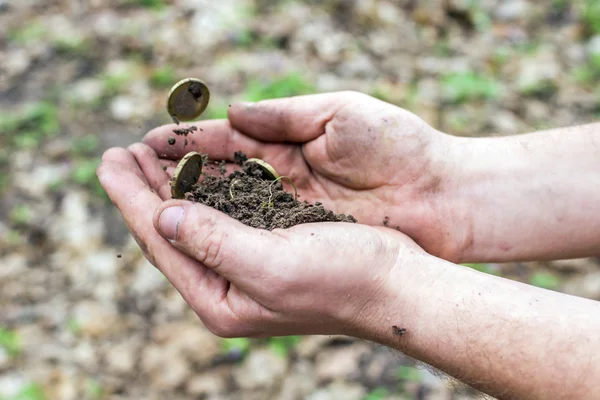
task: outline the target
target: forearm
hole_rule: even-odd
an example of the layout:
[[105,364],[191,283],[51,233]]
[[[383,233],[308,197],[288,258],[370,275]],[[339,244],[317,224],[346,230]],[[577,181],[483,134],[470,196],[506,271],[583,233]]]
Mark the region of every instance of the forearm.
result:
[[[405,254],[402,261],[389,275],[385,292],[385,313],[372,313],[375,317],[369,322],[371,339],[397,349],[417,359],[427,363],[485,392],[503,399],[524,398],[532,399],[591,398],[593,393],[600,393],[600,324],[600,303],[537,288],[481,273],[423,254],[413,255]],[[407,330],[403,335],[394,332],[393,325]]]
[[454,150],[457,163],[450,172],[449,200],[445,205],[457,216],[455,223],[469,226],[470,230],[463,238],[463,253],[460,261],[503,261],[554,259],[590,256],[600,254],[600,123],[588,125],[507,137],[470,139],[456,138]]

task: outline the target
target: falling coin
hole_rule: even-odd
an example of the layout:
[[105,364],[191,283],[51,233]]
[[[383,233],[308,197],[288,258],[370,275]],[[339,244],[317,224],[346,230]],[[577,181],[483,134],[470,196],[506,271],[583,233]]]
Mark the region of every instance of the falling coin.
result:
[[176,83],[172,88],[169,94],[167,104],[167,110],[174,122],[179,123],[179,121],[190,121],[199,117],[207,107],[210,97],[210,93],[205,83],[199,79],[193,78],[186,78]]
[[248,163],[253,163],[257,164],[263,173],[263,176],[270,180],[274,180],[278,178],[280,176],[277,172],[271,165],[264,161],[260,159],[255,158],[251,158],[246,161]]
[[180,199],[184,198],[186,192],[190,191],[193,185],[196,184],[201,174],[202,168],[202,158],[200,154],[196,152],[190,152],[183,157],[177,166],[171,181],[171,193],[173,198]]

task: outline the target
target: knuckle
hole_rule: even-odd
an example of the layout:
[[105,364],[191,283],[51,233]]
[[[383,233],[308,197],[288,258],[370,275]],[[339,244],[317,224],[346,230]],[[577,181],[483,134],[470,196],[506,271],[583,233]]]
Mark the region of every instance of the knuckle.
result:
[[227,238],[227,233],[218,227],[217,221],[212,217],[199,219],[193,218],[189,221],[194,224],[191,229],[180,232],[184,241],[190,244],[191,250],[197,259],[211,269],[215,269],[224,263],[225,257],[224,244]]

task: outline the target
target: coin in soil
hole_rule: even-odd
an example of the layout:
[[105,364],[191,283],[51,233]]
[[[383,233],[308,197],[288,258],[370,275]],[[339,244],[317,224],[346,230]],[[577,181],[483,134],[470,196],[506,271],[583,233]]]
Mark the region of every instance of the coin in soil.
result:
[[179,199],[183,199],[186,192],[190,191],[193,185],[197,183],[202,171],[203,159],[199,153],[195,152],[190,152],[184,156],[178,164],[171,180],[171,193],[173,198]]
[[169,114],[176,123],[183,121],[190,121],[199,117],[207,107],[210,97],[210,93],[208,88],[204,82],[196,78],[186,78],[176,83],[172,88],[169,94],[167,104],[167,110]]
[[263,178],[263,179],[272,180],[278,179],[280,176],[277,172],[271,165],[264,161],[260,159],[255,158],[251,158],[247,160],[247,163],[255,163],[262,172]]

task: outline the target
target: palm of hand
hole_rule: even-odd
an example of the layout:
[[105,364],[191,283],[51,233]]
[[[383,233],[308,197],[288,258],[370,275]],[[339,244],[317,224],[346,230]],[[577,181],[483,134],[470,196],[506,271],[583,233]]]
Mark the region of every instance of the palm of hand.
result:
[[362,223],[380,225],[386,216],[394,226],[398,226],[407,202],[430,190],[439,180],[430,170],[433,136],[439,134],[414,114],[358,93],[337,93],[267,101],[250,106],[234,105],[229,112],[230,121],[204,121],[203,137],[196,137],[191,147],[168,146],[166,137],[171,134],[171,126],[157,128],[144,139],[162,158],[179,159],[188,151],[195,150],[208,153],[211,158],[231,160],[233,152],[243,150],[248,156],[261,158],[270,163],[279,173],[292,179],[303,200],[322,203],[335,211],[354,215]]

